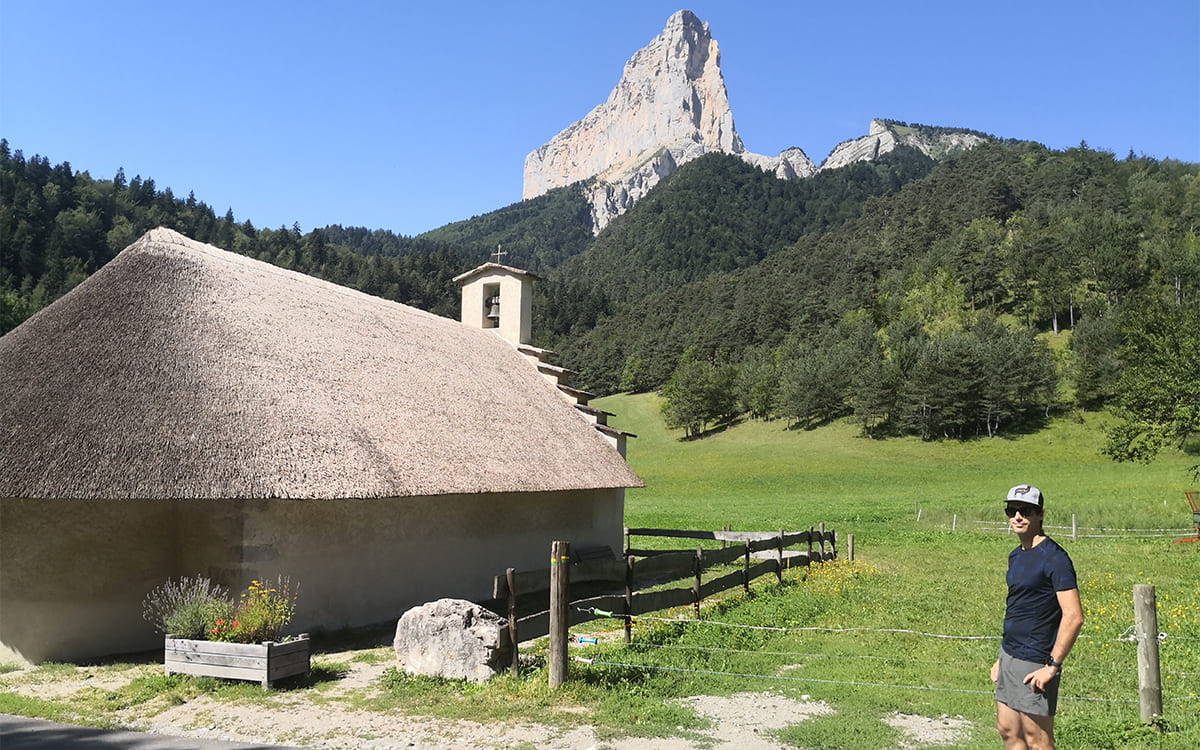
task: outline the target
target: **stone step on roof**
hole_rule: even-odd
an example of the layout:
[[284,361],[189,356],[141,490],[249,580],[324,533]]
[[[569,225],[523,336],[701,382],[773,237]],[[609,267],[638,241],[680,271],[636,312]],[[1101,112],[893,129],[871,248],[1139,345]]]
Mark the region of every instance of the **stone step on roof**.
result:
[[544,374],[555,376],[561,380],[568,379],[573,376],[578,375],[578,372],[565,368],[549,364],[543,361],[538,361],[537,366],[538,370]]
[[614,413],[599,409],[586,404],[576,404],[575,408],[591,418],[596,424],[607,425],[607,417],[617,416]]
[[554,351],[533,346],[529,344],[518,344],[516,348],[520,353],[533,357],[542,362],[548,361],[552,357],[557,355]]
[[559,384],[558,389],[566,395],[576,400],[577,404],[586,405],[595,395],[589,392],[573,388],[565,385]]
[[605,424],[595,424],[595,428],[602,433],[609,436],[619,438],[619,437],[636,438],[636,434],[632,433],[609,426]]

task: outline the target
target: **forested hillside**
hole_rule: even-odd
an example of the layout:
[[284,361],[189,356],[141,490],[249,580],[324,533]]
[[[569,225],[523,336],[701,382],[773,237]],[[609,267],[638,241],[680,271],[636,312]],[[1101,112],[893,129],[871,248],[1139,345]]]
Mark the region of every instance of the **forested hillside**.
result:
[[624,215],[614,220],[584,252],[566,262],[554,276],[601,287],[610,299],[621,303],[704,279],[713,274],[750,267],[806,235],[818,235],[860,214],[868,198],[896,191],[909,181],[926,176],[935,163],[914,149],[901,147],[873,162],[862,162],[800,180],[780,180],[732,155],[713,152],[686,164],[668,177]]
[[586,183],[556,189],[536,198],[520,202],[472,219],[453,223],[420,235],[420,239],[456,247],[469,257],[485,257],[500,246],[506,254],[502,259],[504,263],[540,274],[550,271],[567,259],[583,251],[593,241],[590,209],[583,193]]
[[802,426],[854,414],[867,434],[969,437],[1032,427],[1054,410],[1135,404],[1132,383],[1175,378],[1194,384],[1195,370],[1136,372],[1129,351],[1155,345],[1130,336],[1151,321],[1169,320],[1183,347],[1167,359],[1200,366],[1186,345],[1200,346],[1197,303],[1200,298],[1200,166],[1078,149],[1055,151],[1030,143],[994,142],[936,164],[911,149],[802,180],[780,181],[731,157],[714,153],[682,167],[594,239],[581,185],[572,186],[410,239],[385,230],[332,226],[302,234],[297,226],[265,230],[216,212],[192,195],[183,200],[142,177],[99,179],[39,156],[28,158],[0,140],[0,334],[70,289],[151,227],[168,226],[201,241],[456,318],[457,292],[450,280],[504,246],[504,262],[534,270],[545,278],[535,289],[535,344],[556,350],[592,391],[664,389],[670,421],[695,433],[741,412]]
[[458,290],[450,279],[480,263],[501,244],[506,252],[505,262],[539,272],[550,270],[564,259],[582,251],[592,240],[590,215],[579,186],[571,186],[412,238],[379,229],[332,225],[303,234],[298,226],[257,229],[250,220],[236,221],[232,208],[221,216],[193,195],[178,199],[169,187],[159,190],[153,179],[127,179],[122,169],[113,179],[95,179],[86,171],[75,171],[67,161],[54,165],[44,156],[29,157],[0,139],[0,336],[66,292],[151,228],[164,226],[206,243],[450,317],[458,317]]
[[183,199],[175,197],[169,187],[159,190],[153,180],[137,176],[128,181],[122,170],[112,179],[93,179],[87,171],[74,171],[68,161],[53,166],[46,157],[25,158],[20,150],[12,151],[6,140],[0,140],[0,335],[75,286],[151,228],[166,226],[200,241],[381,296],[447,315],[457,315],[456,291],[449,280],[469,265],[454,248],[425,241],[363,231],[359,234],[333,226],[329,232],[342,240],[351,235],[365,248],[362,253],[331,243],[322,229],[302,234],[298,228],[258,229],[249,221],[237,222],[231,208],[222,217],[193,195]]
[[870,202],[863,217],[827,233],[812,232],[762,263],[640,298],[600,325],[571,363],[587,373],[590,386],[606,392],[619,386],[613,361],[636,357],[649,369],[646,385],[661,385],[686,348],[697,345],[706,358],[726,359],[754,346],[779,346],[790,331],[808,335],[854,311],[866,311],[874,322],[886,324],[922,295],[935,297],[917,314],[928,325],[930,316],[985,311],[1016,316],[1024,326],[1039,329],[1068,326],[1084,306],[1100,313],[1152,281],[1196,289],[1198,265],[1194,241],[1200,197],[1196,165],[1137,159],[1123,161],[1085,148],[1056,153],[1036,145],[985,145],[943,164],[894,195]]
[[[1169,307],[1182,346],[1171,358],[1176,369],[1160,376],[1184,383],[1200,402],[1196,341],[1200,338],[1200,183],[1197,166],[1130,157],[1124,161],[1083,147],[1062,152],[1012,143],[986,145],[946,162],[895,194],[870,200],[862,216],[824,234],[812,232],[758,264],[645,296],[604,317],[576,343],[553,342],[594,391],[604,392],[665,387],[668,420],[694,433],[742,412],[808,425],[853,413],[867,434],[910,432],[927,437],[988,435],[1035,425],[1048,414],[1065,407],[1096,407],[1130,395],[1120,384],[1128,372],[1121,354],[1131,331]],[[1045,339],[1078,334],[1053,354]]]
[[[447,316],[457,317],[457,290],[450,280],[503,247],[503,261],[547,276],[538,290],[538,326],[545,336],[559,337],[589,329],[599,316],[613,309],[611,263],[616,262],[622,275],[662,287],[656,277],[630,273],[619,247],[634,241],[640,253],[669,252],[677,262],[683,245],[707,248],[704,263],[686,259],[693,279],[721,269],[734,251],[756,259],[811,230],[859,213],[868,196],[880,194],[924,173],[931,165],[917,154],[902,168],[888,162],[838,171],[814,185],[782,182],[728,156],[684,167],[673,179],[678,188],[650,204],[660,226],[664,215],[700,219],[695,227],[642,238],[638,209],[617,242],[591,236],[591,217],[580,183],[412,238],[386,230],[333,225],[302,234],[298,226],[259,230],[248,220],[237,222],[231,208],[222,217],[192,194],[183,200],[139,175],[128,181],[122,170],[112,180],[98,179],[63,162],[53,166],[47,157],[27,157],[0,139],[0,335],[80,282],[149,229],[163,225],[203,242]],[[590,279],[554,270],[599,240],[605,240],[589,264]],[[649,289],[621,281],[622,288],[639,294]],[[727,222],[710,221],[723,215],[737,218]],[[734,237],[739,250],[725,249]],[[760,206],[755,198],[775,195]],[[739,237],[748,227],[752,242]]]

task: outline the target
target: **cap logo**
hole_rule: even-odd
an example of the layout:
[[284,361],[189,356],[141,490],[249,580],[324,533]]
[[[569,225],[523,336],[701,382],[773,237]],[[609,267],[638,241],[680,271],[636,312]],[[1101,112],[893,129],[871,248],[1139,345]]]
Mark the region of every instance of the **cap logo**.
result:
[[1040,508],[1044,507],[1045,500],[1045,496],[1040,489],[1032,485],[1026,484],[1013,486],[1008,492],[1006,497],[1006,501],[1012,503],[1021,503],[1026,504]]

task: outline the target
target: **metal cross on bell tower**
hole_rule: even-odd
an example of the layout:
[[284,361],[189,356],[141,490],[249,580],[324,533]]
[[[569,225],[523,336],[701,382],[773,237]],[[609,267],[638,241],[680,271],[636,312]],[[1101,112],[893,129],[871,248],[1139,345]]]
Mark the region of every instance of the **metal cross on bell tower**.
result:
[[500,264],[502,256],[508,255],[507,251],[502,251],[501,247],[498,243],[497,249],[493,254],[493,262]]

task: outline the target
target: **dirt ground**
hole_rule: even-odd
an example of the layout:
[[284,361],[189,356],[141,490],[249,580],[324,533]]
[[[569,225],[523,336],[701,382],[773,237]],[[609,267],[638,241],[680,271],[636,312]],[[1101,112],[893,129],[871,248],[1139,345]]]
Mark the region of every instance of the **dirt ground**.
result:
[[[695,696],[681,701],[712,722],[699,738],[628,738],[599,741],[592,727],[563,728],[523,723],[483,724],[467,721],[357,710],[341,698],[382,690],[380,678],[389,663],[351,662],[353,668],[335,685],[317,692],[283,693],[267,704],[219,702],[206,695],[152,714],[145,706],[122,710],[117,718],[125,727],[160,734],[204,739],[291,745],[312,748],[371,750],[442,750],[446,748],[534,748],[554,750],[768,750],[785,747],[769,733],[813,717],[832,714],[834,709],[820,701],[795,700],[768,692],[743,693],[725,697]],[[147,671],[140,669],[110,672],[79,667],[76,673],[19,671],[0,675],[0,690],[52,700],[85,689],[114,690]],[[969,723],[959,718],[896,714],[884,720],[902,733],[901,748],[921,748],[952,745],[970,729]],[[336,661],[353,654],[326,654]]]

